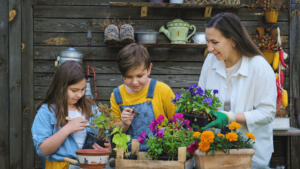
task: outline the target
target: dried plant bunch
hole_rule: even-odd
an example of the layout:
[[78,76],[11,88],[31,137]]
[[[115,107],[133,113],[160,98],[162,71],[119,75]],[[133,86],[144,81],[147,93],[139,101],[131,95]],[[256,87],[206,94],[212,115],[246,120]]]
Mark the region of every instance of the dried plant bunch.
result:
[[[112,24],[118,27],[119,30],[121,26],[125,24],[133,25],[134,23],[130,20],[130,16],[129,18],[127,22],[127,23],[124,21],[120,21],[120,20],[115,18],[113,19],[109,19],[109,15],[108,15],[105,20],[100,22],[98,26],[101,28],[103,29],[101,30],[105,30],[107,27],[108,26]],[[91,24],[95,26],[96,24],[96,22],[94,22]]]
[[254,10],[260,6],[262,4],[264,10],[275,10],[279,11],[281,9],[284,11],[288,11],[289,9],[289,0],[249,0],[248,7],[249,11],[253,11]]

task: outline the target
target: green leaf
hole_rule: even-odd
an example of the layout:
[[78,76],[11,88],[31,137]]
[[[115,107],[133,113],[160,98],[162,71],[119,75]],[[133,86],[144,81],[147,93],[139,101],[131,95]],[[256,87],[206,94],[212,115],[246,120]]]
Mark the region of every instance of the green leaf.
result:
[[113,134],[119,131],[119,126],[116,126],[111,133],[112,136]]
[[212,156],[216,155],[215,154],[215,150],[212,151]]

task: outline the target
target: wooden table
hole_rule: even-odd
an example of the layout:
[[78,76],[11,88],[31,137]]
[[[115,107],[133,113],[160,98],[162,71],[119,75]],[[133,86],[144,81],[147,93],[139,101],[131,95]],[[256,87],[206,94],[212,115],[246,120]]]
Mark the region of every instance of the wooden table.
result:
[[300,136],[300,129],[294,127],[290,127],[290,129],[288,130],[273,130],[273,136],[287,136],[287,165],[289,165],[285,168],[290,169],[290,164],[291,166],[290,162],[291,156],[290,157],[291,150],[290,141],[292,136]]

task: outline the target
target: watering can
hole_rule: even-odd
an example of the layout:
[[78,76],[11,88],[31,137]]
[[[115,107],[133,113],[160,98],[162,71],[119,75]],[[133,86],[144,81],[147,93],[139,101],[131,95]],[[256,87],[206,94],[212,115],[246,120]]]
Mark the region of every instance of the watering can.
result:
[[63,63],[68,60],[73,60],[78,62],[82,64],[83,54],[75,49],[76,48],[71,47],[66,50],[60,52],[60,56],[58,56],[56,61],[55,62],[55,66],[57,67],[61,65]]
[[[160,33],[164,33],[171,41],[172,44],[186,44],[186,43],[191,41],[187,40],[196,32],[196,28],[195,25],[191,25],[187,22],[182,21],[184,20],[178,19],[176,19],[172,21],[167,23],[167,29],[163,28],[165,27],[163,25],[159,30]],[[193,31],[188,37],[188,34],[189,30],[193,30]]]

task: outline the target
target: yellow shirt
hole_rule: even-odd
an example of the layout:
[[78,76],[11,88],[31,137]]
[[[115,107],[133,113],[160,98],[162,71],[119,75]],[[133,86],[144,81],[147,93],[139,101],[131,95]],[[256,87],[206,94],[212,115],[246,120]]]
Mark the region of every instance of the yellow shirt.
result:
[[152,99],[150,98],[146,98],[148,93],[149,85],[146,87],[141,91],[137,93],[131,94],[127,91],[124,84],[122,84],[119,88],[123,103],[119,105],[116,102],[114,95],[114,93],[111,94],[110,103],[111,101],[111,112],[115,114],[118,118],[117,122],[122,120],[121,119],[121,113],[120,108],[119,106],[128,105],[132,105],[142,103],[151,100],[152,102],[155,118],[157,119],[159,115],[164,115],[165,118],[171,119],[173,115],[175,115],[176,108],[174,104],[171,102],[171,98],[175,98],[175,96],[173,92],[170,87],[166,84],[162,82],[157,81],[154,92],[154,95]]

